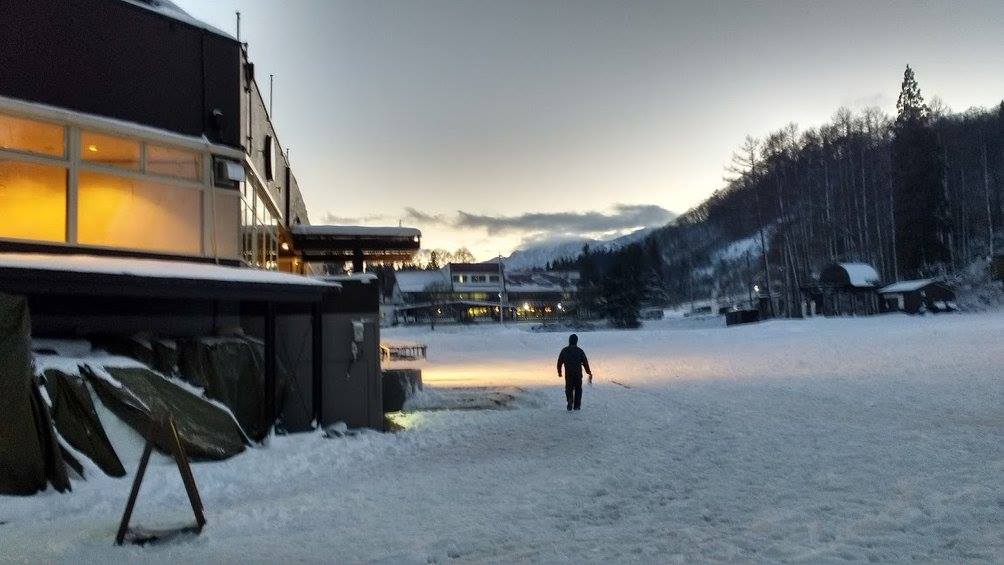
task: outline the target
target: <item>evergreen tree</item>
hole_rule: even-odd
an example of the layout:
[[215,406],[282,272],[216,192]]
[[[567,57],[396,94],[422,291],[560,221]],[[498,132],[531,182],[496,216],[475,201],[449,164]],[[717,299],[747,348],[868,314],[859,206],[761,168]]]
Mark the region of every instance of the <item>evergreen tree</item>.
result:
[[580,316],[589,317],[602,313],[603,308],[602,299],[600,274],[595,255],[587,245],[583,246],[582,253],[577,261],[580,274],[577,293],[578,299],[578,311]]
[[604,312],[613,326],[620,328],[636,328],[640,326],[639,316],[641,307],[646,298],[649,282],[646,276],[648,271],[642,246],[638,244],[631,244],[615,255],[612,262],[603,279],[602,291]]
[[892,145],[893,193],[896,223],[895,230],[896,246],[900,271],[908,275],[917,275],[924,271],[943,265],[949,261],[948,230],[948,209],[944,186],[945,168],[943,153],[936,135],[929,122],[929,109],[923,99],[912,69],[907,65],[897,104],[898,115],[894,127],[894,136]]

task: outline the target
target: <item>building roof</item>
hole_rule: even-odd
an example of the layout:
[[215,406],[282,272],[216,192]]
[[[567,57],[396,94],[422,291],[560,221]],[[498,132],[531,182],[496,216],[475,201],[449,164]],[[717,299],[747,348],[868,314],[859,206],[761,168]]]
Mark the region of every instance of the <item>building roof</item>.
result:
[[452,272],[463,273],[499,273],[500,269],[499,263],[495,262],[483,262],[481,263],[449,263],[448,266]]
[[576,290],[578,273],[573,271],[550,271],[548,272],[520,272],[506,273],[506,285],[508,293],[553,293]]
[[126,3],[141,7],[164,16],[213,33],[219,35],[236,40],[233,36],[228,33],[210,25],[190,15],[170,0],[122,0]]
[[413,271],[399,271],[395,273],[397,285],[401,292],[412,293],[416,293],[425,292],[429,285],[441,283],[449,286],[449,281],[446,275],[440,270],[417,270]]
[[883,294],[887,293],[910,292],[919,290],[933,283],[937,282],[937,280],[932,278],[921,279],[901,281],[888,285],[878,290],[878,292]]
[[876,270],[870,265],[863,263],[852,262],[850,263],[839,263],[838,265],[843,268],[847,274],[850,284],[855,287],[864,288],[876,286],[880,282],[880,278]]
[[358,238],[385,237],[421,238],[421,232],[418,228],[404,227],[356,226],[336,225],[295,225],[291,227],[291,233],[302,235],[309,235]]
[[296,249],[302,254],[304,261],[347,261],[359,256],[368,261],[408,261],[420,249],[421,231],[415,228],[400,227],[347,226],[335,225],[293,225],[290,229]]
[[233,267],[208,263],[89,255],[59,255],[36,253],[0,253],[0,290],[17,293],[42,294],[122,296],[144,296],[170,298],[273,300],[280,301],[318,300],[325,291],[339,288],[338,284],[299,275],[241,267]]
[[377,274],[365,272],[363,273],[356,273],[336,275],[320,275],[313,277],[326,282],[359,282],[365,284],[378,280]]

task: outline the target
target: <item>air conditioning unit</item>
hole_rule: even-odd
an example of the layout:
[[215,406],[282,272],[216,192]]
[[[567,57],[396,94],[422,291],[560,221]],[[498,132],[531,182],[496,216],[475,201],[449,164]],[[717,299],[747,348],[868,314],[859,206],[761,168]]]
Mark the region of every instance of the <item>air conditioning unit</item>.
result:
[[244,165],[238,161],[218,157],[214,157],[213,166],[215,186],[227,188],[237,188],[237,183],[244,181],[246,179]]

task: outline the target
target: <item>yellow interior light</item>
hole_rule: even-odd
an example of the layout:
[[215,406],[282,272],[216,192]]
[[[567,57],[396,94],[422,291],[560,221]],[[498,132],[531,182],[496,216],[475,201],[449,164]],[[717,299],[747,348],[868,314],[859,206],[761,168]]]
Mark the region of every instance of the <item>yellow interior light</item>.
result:
[[93,144],[89,145],[88,145],[87,149],[91,152],[98,152],[98,148],[97,145]]

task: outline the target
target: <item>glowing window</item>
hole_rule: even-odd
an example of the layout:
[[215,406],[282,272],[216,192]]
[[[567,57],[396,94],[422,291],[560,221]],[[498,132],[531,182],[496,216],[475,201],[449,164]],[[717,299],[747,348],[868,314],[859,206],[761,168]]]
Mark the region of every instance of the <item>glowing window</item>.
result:
[[20,151],[58,157],[63,157],[65,153],[64,129],[62,126],[0,114],[0,149]]
[[97,173],[82,171],[79,176],[78,195],[78,242],[88,244],[188,254],[200,254],[202,237],[201,190],[179,187]]
[[240,254],[240,245],[239,238],[240,232],[241,202],[239,196],[229,192],[218,191],[215,197],[214,226],[216,253],[219,257],[237,258]]
[[0,223],[0,237],[50,241],[65,241],[66,229],[66,199],[67,171],[63,167],[8,161],[0,161],[0,208],[3,212],[3,217]]
[[81,157],[86,162],[135,170],[139,170],[140,160],[140,142],[124,138],[84,131],[81,135]]
[[202,157],[194,152],[162,146],[147,144],[146,149],[146,172],[161,175],[194,180],[199,180],[201,176]]

